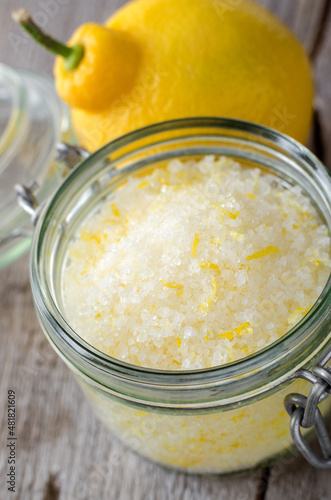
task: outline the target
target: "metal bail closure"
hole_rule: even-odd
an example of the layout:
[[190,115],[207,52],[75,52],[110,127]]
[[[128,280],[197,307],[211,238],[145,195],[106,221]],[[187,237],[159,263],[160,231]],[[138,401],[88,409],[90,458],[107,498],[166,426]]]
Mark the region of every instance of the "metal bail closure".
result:
[[[331,394],[331,367],[326,366],[331,357],[331,347],[329,347],[316,364],[312,367],[311,371],[303,369],[297,371],[292,378],[301,378],[313,384],[308,397],[297,393],[292,393],[285,397],[284,404],[286,409],[291,418],[290,427],[291,436],[298,449],[310,464],[318,468],[331,468],[331,442],[320,410],[318,405]],[[308,429],[314,427],[321,450],[323,458],[319,457],[310,447],[301,432],[301,428]]]
[[[31,222],[33,226],[35,226],[41,212],[48,200],[47,199],[39,203],[34,193],[34,192],[38,187],[38,185],[35,181],[31,185],[27,186],[20,184],[16,184],[14,187],[17,197],[18,204],[31,216]],[[55,161],[64,163],[69,170],[73,169],[79,163],[90,155],[88,151],[80,147],[61,142],[55,145],[56,153]]]

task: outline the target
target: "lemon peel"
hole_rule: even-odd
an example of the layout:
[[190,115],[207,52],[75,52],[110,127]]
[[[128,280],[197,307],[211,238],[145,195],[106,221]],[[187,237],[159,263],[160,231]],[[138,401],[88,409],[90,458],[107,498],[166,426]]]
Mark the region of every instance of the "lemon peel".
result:
[[195,233],[192,245],[192,249],[191,253],[192,257],[196,257],[197,247],[200,241],[200,238],[199,233]]
[[264,249],[256,252],[246,257],[246,259],[247,261],[261,258],[265,256],[267,256],[271,254],[279,253],[281,252],[277,247],[270,245],[272,246],[268,246]]
[[215,278],[212,279],[213,290],[212,294],[211,294],[207,300],[208,301],[203,302],[198,308],[198,310],[208,309],[214,297],[216,296],[217,292],[217,283]]
[[246,322],[241,325],[229,331],[219,334],[218,337],[222,339],[227,339],[231,341],[237,336],[247,335],[248,334],[253,333],[253,327],[252,329],[250,322]]

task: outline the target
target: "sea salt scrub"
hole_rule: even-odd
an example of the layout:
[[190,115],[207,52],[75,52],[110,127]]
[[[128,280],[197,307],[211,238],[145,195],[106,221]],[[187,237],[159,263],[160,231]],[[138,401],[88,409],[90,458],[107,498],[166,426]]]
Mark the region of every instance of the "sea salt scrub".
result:
[[244,166],[226,157],[207,156],[199,161],[173,160],[167,165],[129,179],[103,202],[99,211],[83,223],[70,244],[63,280],[63,302],[68,322],[79,335],[94,347],[115,358],[139,366],[171,370],[201,369],[231,362],[256,352],[285,334],[308,312],[322,291],[330,272],[330,237],[327,229],[309,198],[297,187],[286,185],[277,177],[260,169]]

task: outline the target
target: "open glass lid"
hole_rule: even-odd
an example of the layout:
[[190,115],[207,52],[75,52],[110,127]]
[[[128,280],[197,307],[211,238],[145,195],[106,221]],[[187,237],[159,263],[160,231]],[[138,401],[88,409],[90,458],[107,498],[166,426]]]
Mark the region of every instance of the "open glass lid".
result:
[[59,140],[65,140],[71,142],[69,112],[65,105],[60,101],[55,91],[52,81],[38,74],[23,70],[14,70],[0,64],[0,269],[7,265],[29,249],[33,230],[29,215],[18,205],[15,189],[15,184],[21,184],[26,185],[36,200],[41,203],[62,180],[65,174],[66,166],[55,162],[55,147]]

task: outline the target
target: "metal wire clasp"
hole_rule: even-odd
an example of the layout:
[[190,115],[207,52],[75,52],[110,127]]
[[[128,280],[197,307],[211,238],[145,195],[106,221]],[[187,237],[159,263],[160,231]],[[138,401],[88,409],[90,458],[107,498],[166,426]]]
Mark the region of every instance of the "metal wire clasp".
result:
[[[308,397],[297,393],[293,393],[286,396],[284,403],[286,409],[291,418],[290,427],[291,436],[298,449],[310,464],[318,468],[331,468],[331,441],[326,428],[322,415],[318,406],[321,402],[331,394],[331,367],[326,366],[331,358],[331,347],[329,347],[316,364],[312,367],[311,371],[303,369],[297,371],[292,378],[301,378],[308,381],[313,384]],[[313,427],[314,425],[317,437],[323,455],[323,459],[314,453],[302,435],[301,428],[309,429]]]
[[[14,187],[17,197],[18,204],[31,216],[31,223],[35,226],[41,212],[47,201],[47,199],[39,203],[35,194],[36,189],[40,186],[34,181],[31,185],[27,186],[20,184],[16,184]],[[64,143],[59,143],[55,145],[56,153],[55,161],[65,164],[67,168],[71,170],[73,168],[84,159],[88,157],[89,153],[85,149],[78,146],[71,145]]]

